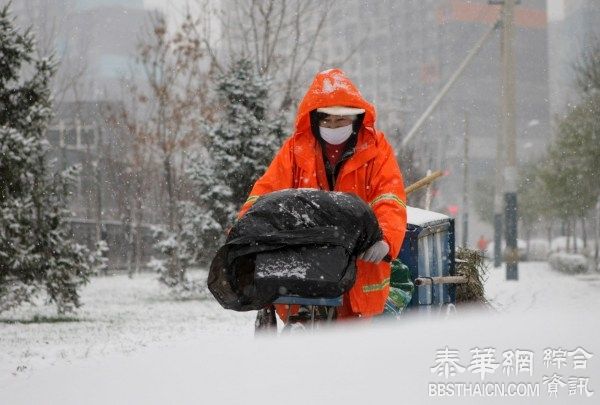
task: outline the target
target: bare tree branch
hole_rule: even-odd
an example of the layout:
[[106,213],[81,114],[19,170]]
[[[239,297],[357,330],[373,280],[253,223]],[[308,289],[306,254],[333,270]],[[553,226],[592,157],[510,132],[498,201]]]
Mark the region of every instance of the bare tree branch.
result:
[[279,96],[274,102],[275,107],[285,111],[289,110],[298,96],[299,82],[303,76],[312,71],[308,65],[313,63],[317,43],[321,39],[323,30],[327,22],[334,0],[317,1],[313,0],[224,0],[224,9],[229,12],[227,23],[223,25],[223,37],[233,45],[228,54],[231,59],[242,56],[250,58],[259,74],[273,79],[274,95]]

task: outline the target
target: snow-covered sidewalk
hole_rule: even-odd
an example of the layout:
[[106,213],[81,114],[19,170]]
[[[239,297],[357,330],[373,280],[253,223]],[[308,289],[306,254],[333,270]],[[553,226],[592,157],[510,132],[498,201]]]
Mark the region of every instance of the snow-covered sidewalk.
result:
[[[566,385],[560,386],[558,403],[595,403],[600,393],[600,316],[600,277],[596,275],[568,276],[553,271],[544,263],[522,263],[519,282],[504,281],[504,269],[491,269],[486,285],[489,297],[500,313],[460,310],[451,319],[411,318],[398,322],[343,327],[313,335],[258,339],[252,337],[254,315],[222,310],[213,300],[174,302],[162,293],[152,274],[130,280],[121,276],[94,279],[84,292],[85,307],[78,315],[79,322],[0,324],[0,404],[149,404],[244,403],[270,404],[363,403],[481,403],[482,397],[432,395],[430,384],[454,382],[479,383],[487,382],[537,384],[538,396],[502,397],[497,392],[485,399],[485,403],[546,403],[549,395],[543,379],[555,373],[564,377]],[[484,379],[467,368],[474,348],[491,348],[500,363],[506,350],[530,350],[535,357],[532,373],[508,376],[502,373],[504,364]],[[542,362],[545,348],[573,350],[579,346],[594,355],[583,370],[545,368]],[[438,352],[447,346],[456,351],[463,370],[447,378],[432,371]],[[570,395],[566,381],[573,376],[587,378],[593,395]],[[28,319],[37,311],[29,309],[11,315],[12,319]],[[27,367],[17,372],[20,365]]]
[[573,311],[591,312],[600,309],[600,273],[591,273],[576,275],[570,275],[552,270],[546,262],[525,262],[519,264],[519,281],[506,280],[506,271],[504,267],[494,268],[490,265],[489,276],[485,285],[486,295],[493,305],[501,311],[511,313],[520,313],[535,309],[551,311],[566,309]]

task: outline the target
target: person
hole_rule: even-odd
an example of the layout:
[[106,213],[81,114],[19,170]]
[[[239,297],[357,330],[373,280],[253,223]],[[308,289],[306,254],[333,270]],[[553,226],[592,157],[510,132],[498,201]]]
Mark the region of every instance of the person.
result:
[[481,235],[477,243],[478,250],[482,251],[486,251],[486,250],[488,246],[489,242],[484,236],[485,235]]
[[[375,107],[364,99],[356,87],[340,69],[330,69],[317,74],[298,108],[293,135],[287,139],[262,177],[257,180],[239,214],[240,218],[261,195],[286,188],[311,188],[356,194],[372,207],[383,233],[383,239],[375,243],[358,257],[355,285],[343,296],[343,304],[337,311],[337,318],[368,317],[382,313],[389,291],[390,263],[383,258],[395,258],[399,254],[406,228],[406,198],[402,176],[392,148],[383,134],[375,128]],[[287,314],[298,310],[277,305],[277,312],[285,323]]]

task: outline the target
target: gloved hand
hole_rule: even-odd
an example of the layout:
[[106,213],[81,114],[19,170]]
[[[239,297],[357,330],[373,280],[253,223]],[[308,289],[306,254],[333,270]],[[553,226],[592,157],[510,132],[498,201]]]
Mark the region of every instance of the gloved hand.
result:
[[389,250],[389,245],[385,241],[381,240],[375,243],[359,256],[358,258],[368,262],[378,263],[388,254]]

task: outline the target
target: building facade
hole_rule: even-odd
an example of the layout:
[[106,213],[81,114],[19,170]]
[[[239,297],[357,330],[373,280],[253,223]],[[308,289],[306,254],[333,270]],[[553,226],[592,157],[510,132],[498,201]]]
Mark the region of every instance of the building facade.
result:
[[[424,111],[484,32],[500,18],[500,7],[486,1],[442,0],[370,1],[349,0],[335,3],[323,40],[319,43],[318,55],[323,67],[340,66],[358,85],[364,95],[376,105],[379,126],[396,145]],[[439,181],[432,208],[450,213],[448,207],[459,207],[458,216],[462,213],[464,146],[465,116],[469,123],[470,140],[469,155],[471,196],[478,181],[493,178],[496,155],[496,139],[501,127],[500,71],[500,34],[499,29],[487,42],[411,143],[425,169],[445,171],[448,175]],[[548,69],[546,0],[525,0],[517,7],[515,43],[517,94],[517,116],[518,156],[521,163],[534,160],[544,152],[549,136]],[[471,215],[472,243],[482,233],[490,234],[490,227]]]
[[[47,136],[51,147],[48,158],[57,172],[77,165],[79,171],[71,186],[70,209],[73,217],[69,218],[76,241],[93,249],[97,241],[104,240],[109,248],[108,256],[110,269],[138,268],[150,258],[154,241],[151,228],[162,221],[161,185],[147,181],[145,195],[153,196],[136,205],[137,191],[130,160],[128,137],[123,128],[111,124],[111,116],[121,107],[115,102],[65,102],[55,112],[54,118],[47,130]],[[151,178],[158,178],[158,167],[155,173],[146,172],[142,175]]]
[[576,93],[574,62],[578,60],[585,51],[589,50],[593,40],[600,41],[600,2],[595,0],[549,0],[554,8],[548,27],[548,51],[550,87],[550,116],[553,121],[563,116],[570,106],[575,105],[578,101]]
[[[122,78],[135,69],[135,51],[152,11],[145,9],[143,0],[24,0],[13,3],[13,11],[22,27],[32,27],[36,38],[40,56],[54,54],[58,67],[54,80],[54,117],[47,131],[48,140],[51,146],[49,159],[54,161],[54,170],[61,171],[76,164],[81,169],[73,185],[69,209],[74,214],[70,220],[76,241],[93,249],[99,239],[108,243],[109,266],[113,269],[134,265],[138,268],[150,258],[153,240],[150,224],[160,223],[161,206],[158,186],[154,198],[144,202],[140,208],[144,212],[136,214],[131,181],[127,136],[110,122],[109,116],[121,107],[116,101],[122,96]],[[134,218],[143,218],[142,223]]]

